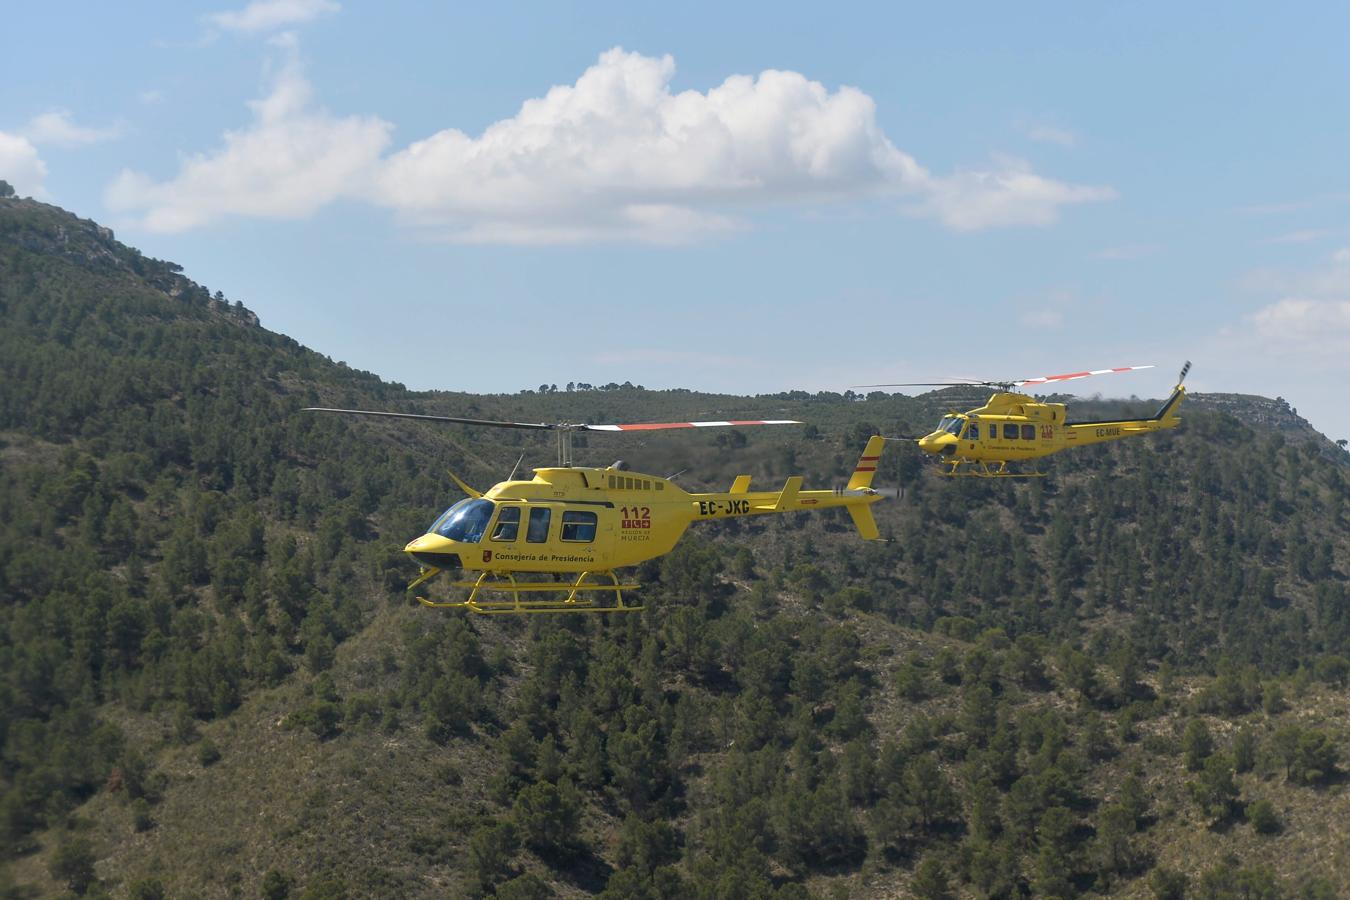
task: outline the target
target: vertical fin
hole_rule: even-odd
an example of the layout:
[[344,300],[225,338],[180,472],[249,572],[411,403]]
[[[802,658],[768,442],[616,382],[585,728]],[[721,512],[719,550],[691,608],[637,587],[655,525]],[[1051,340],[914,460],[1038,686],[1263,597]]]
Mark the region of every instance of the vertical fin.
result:
[[870,488],[884,447],[885,439],[879,435],[873,435],[869,439],[867,444],[847,485],[847,490],[856,490],[866,488]]
[[787,479],[783,488],[778,497],[773,509],[779,511],[795,508],[797,504],[798,496],[803,480],[802,476],[792,476]]

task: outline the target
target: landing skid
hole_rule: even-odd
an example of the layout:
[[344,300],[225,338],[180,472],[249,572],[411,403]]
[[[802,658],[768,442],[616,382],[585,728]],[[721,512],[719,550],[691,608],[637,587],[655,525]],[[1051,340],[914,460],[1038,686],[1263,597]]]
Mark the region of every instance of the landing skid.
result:
[[1006,462],[1000,462],[994,467],[983,461],[975,461],[957,460],[950,462],[944,462],[948,469],[939,473],[943,477],[1015,478],[1024,478],[1045,477],[1045,473],[1037,472],[1018,472],[1008,470]]
[[[475,581],[457,581],[450,584],[452,588],[470,590],[469,596],[461,602],[438,602],[419,596],[415,599],[424,606],[440,609],[463,609],[482,614],[591,613],[610,613],[640,611],[643,606],[625,604],[623,592],[639,589],[639,584],[621,584],[612,571],[581,572],[571,584],[531,582],[518,582],[513,573],[496,574],[484,571]],[[409,587],[409,591],[435,577],[441,570],[428,567]],[[585,595],[612,592],[615,605],[598,606],[598,597]],[[529,594],[551,593],[565,593],[566,598],[528,599]],[[507,599],[478,599],[483,592],[507,594]],[[610,583],[587,582],[590,576],[609,577]]]

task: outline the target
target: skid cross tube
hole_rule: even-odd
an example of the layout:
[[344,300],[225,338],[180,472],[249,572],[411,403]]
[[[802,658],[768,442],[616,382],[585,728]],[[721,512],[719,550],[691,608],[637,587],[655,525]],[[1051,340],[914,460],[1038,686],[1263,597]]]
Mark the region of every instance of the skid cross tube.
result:
[[[452,582],[451,588],[470,590],[469,596],[465,600],[447,602],[435,601],[419,596],[415,599],[424,606],[441,609],[464,609],[481,614],[517,614],[578,612],[607,613],[640,611],[643,606],[625,604],[623,592],[639,589],[636,583],[621,583],[613,571],[581,572],[575,581],[570,583],[520,582],[509,572],[497,578],[494,573],[482,572],[476,580]],[[615,600],[614,606],[598,606],[592,597],[581,595],[596,592],[612,592]],[[523,595],[567,592],[564,599],[528,599]],[[480,592],[493,592],[509,595],[504,599],[479,599]],[[609,577],[609,583],[586,582],[589,576]],[[425,574],[409,587],[411,588],[433,577]]]
[[940,473],[944,477],[1012,478],[1026,478],[1045,477],[1045,473],[1039,472],[1018,472],[1009,470],[1006,461],[1000,461],[996,467],[991,467],[987,461],[954,460],[943,464],[951,467],[947,470]]

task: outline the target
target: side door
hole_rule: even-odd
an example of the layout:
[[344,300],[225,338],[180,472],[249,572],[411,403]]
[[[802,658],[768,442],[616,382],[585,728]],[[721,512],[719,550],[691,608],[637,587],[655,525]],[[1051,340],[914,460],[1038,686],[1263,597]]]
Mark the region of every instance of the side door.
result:
[[522,536],[527,513],[523,503],[498,502],[494,517],[489,526],[481,543],[484,564],[491,562],[503,552],[508,560],[515,558]]
[[559,544],[565,554],[587,558],[594,565],[601,568],[607,568],[613,555],[613,541],[616,514],[612,508],[600,503],[590,504],[568,504],[560,506],[556,514],[560,516],[557,535]]

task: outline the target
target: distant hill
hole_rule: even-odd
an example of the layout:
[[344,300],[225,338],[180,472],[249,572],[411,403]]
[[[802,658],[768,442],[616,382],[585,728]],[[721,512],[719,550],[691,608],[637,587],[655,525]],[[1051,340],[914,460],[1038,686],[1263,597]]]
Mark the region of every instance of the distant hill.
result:
[[[405,390],[264,330],[250,311],[117,241],[109,230],[37,201],[0,198],[0,896],[106,892],[114,896],[497,896],[502,897],[1183,896],[1338,896],[1350,894],[1346,747],[1350,732],[1349,457],[1278,400],[1223,394],[1188,396],[1177,431],[1062,454],[1044,461],[1045,478],[1017,482],[940,479],[911,444],[888,445],[879,476],[906,494],[876,508],[887,543],[863,544],[841,513],[699,525],[670,556],[638,568],[647,609],[620,622],[570,617],[484,620],[410,605],[402,587],[416,571],[399,549],[456,496],[447,468],[483,487],[503,477],[523,451],[526,466],[553,463],[552,442],[523,433],[309,417],[304,405],[395,409],[530,420],[629,421],[730,417],[799,418],[807,427],[690,434],[589,436],[579,456],[720,487],[742,472],[771,485],[794,473],[821,487],[845,481],[868,434],[921,434],[953,397],[808,393],[739,397],[621,386],[486,396]],[[1074,401],[1076,417],[1152,412],[1157,401]]]

